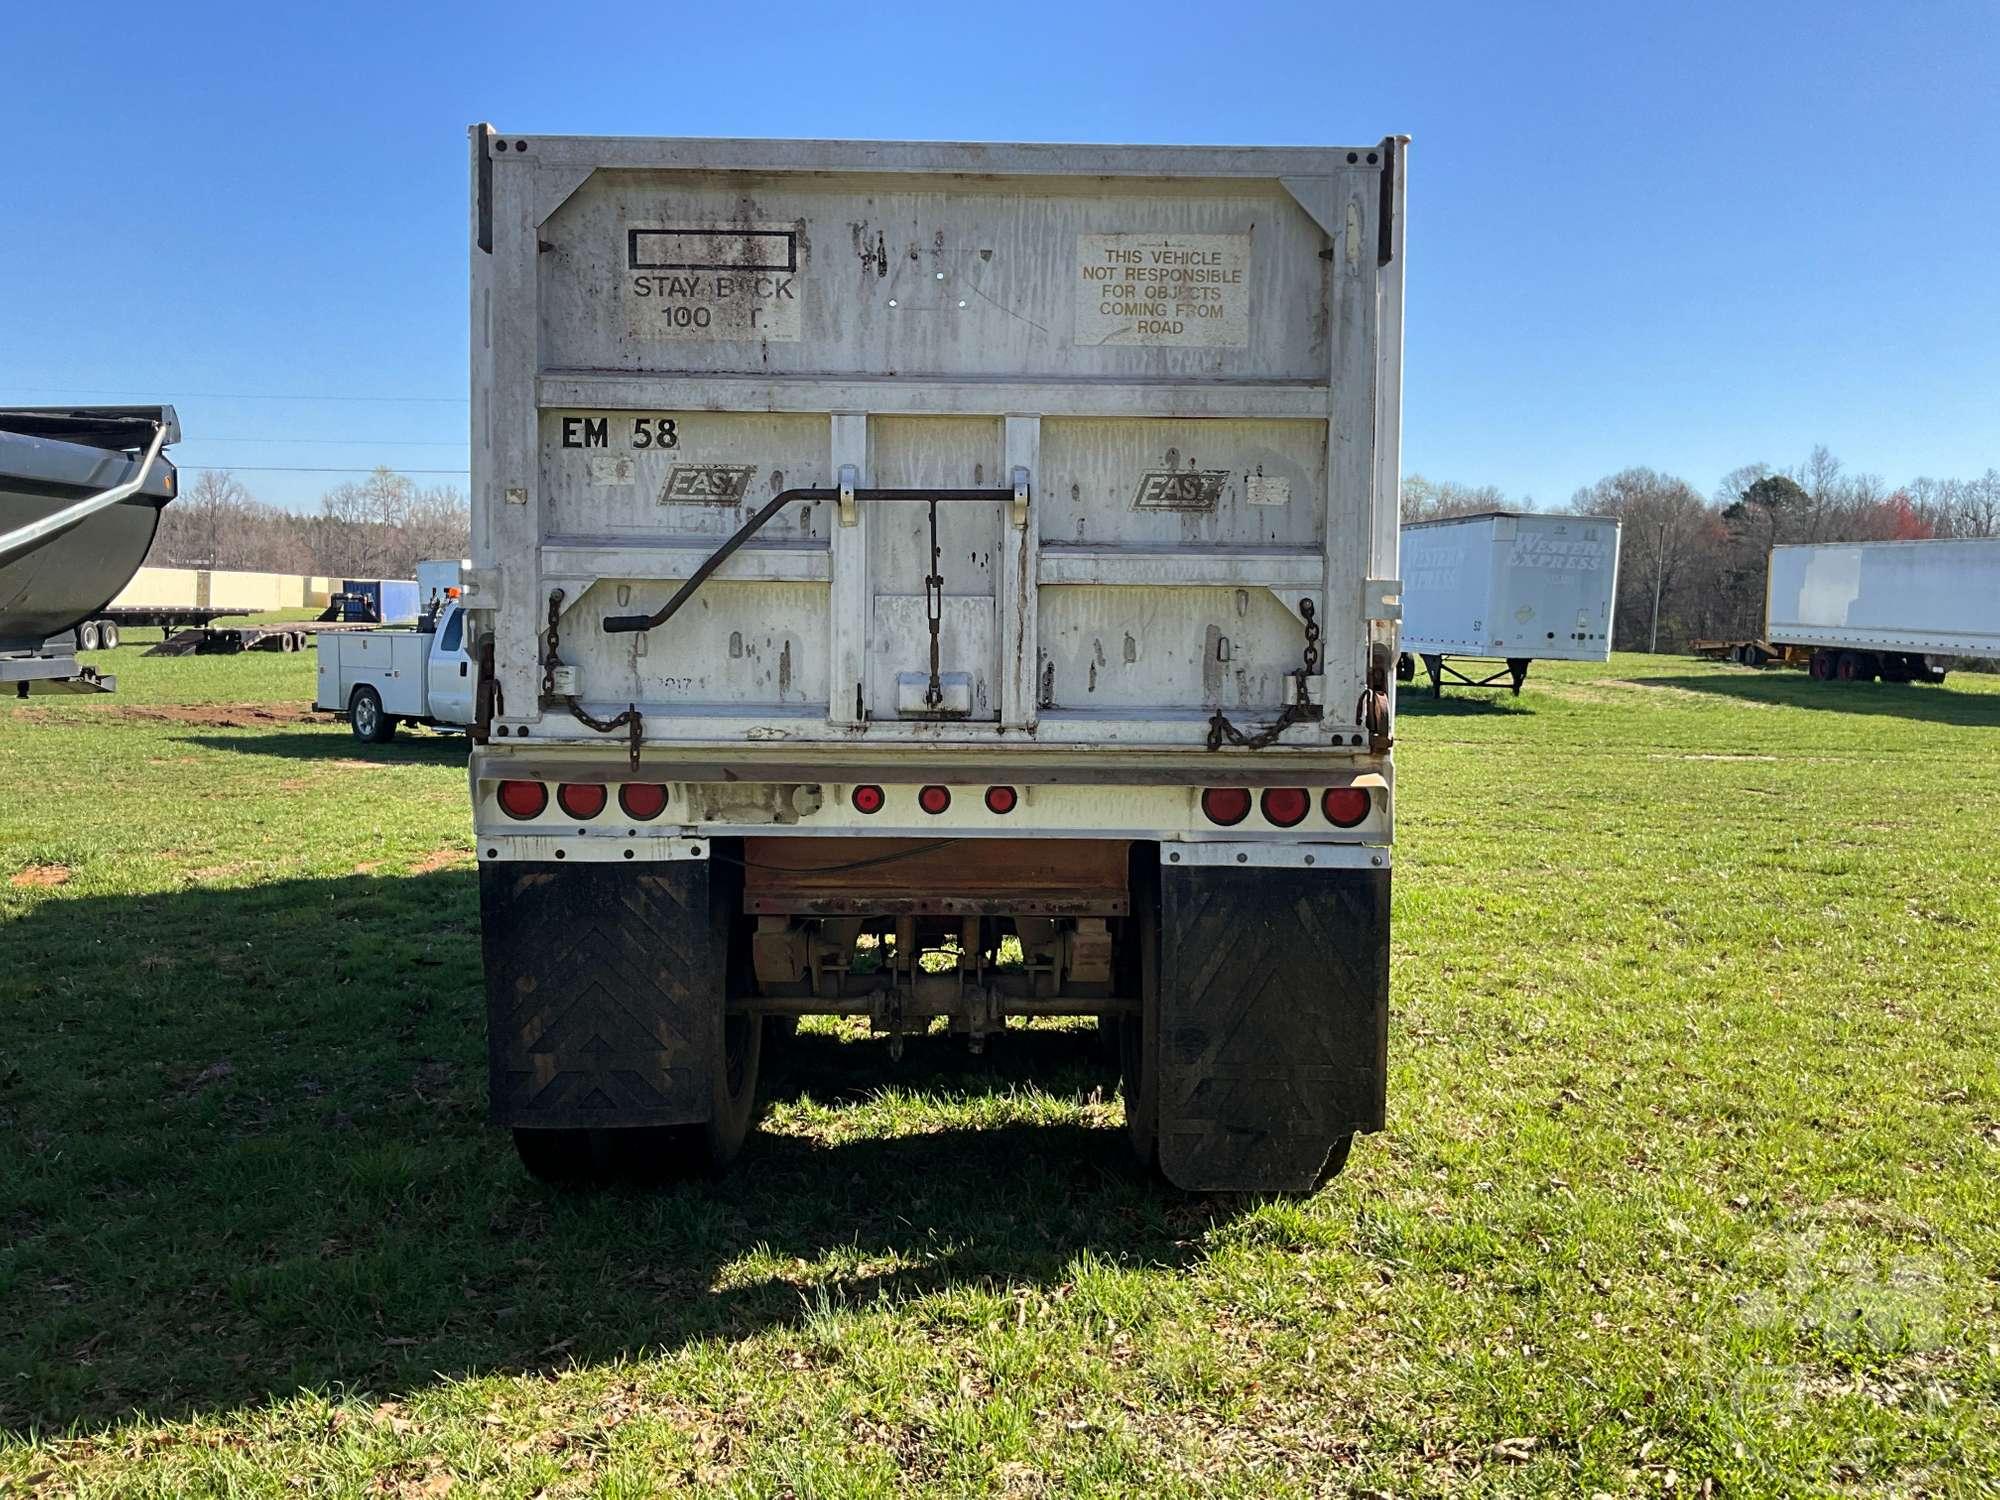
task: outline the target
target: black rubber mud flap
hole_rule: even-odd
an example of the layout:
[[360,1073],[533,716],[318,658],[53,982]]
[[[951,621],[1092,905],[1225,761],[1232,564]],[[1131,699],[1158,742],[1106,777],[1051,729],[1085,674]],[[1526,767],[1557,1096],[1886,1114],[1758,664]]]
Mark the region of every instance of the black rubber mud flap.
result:
[[1187,1191],[1293,1192],[1313,1189],[1339,1141],[1357,1132],[1382,1129],[1385,1114],[1390,875],[1383,871],[1168,865],[1162,867],[1159,973],[1159,1163],[1168,1181]]
[[713,1109],[713,1060],[720,1052],[727,931],[711,892],[710,862],[689,859],[641,867],[605,864],[514,863],[481,865],[482,944],[487,988],[490,1110],[494,1124],[515,1128],[624,1127],[704,1123]]

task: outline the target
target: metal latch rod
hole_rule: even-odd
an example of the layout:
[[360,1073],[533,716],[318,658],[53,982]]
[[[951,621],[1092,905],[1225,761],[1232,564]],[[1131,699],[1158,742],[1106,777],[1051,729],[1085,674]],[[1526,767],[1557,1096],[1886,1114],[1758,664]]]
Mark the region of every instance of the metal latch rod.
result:
[[789,504],[816,502],[838,503],[849,494],[856,503],[897,502],[951,503],[964,502],[1016,504],[1019,497],[1015,487],[964,489],[888,489],[800,488],[783,491],[765,504],[697,568],[669,600],[651,615],[622,615],[605,617],[602,629],[607,633],[635,633],[659,627],[679,611],[696,590],[722,566],[735,552]]

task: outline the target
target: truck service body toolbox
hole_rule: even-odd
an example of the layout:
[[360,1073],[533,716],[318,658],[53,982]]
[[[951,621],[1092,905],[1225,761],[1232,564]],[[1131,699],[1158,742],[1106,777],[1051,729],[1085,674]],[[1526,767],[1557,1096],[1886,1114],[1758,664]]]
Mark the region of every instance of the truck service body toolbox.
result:
[[473,554],[461,578],[477,697],[469,775],[481,870],[494,1114],[538,1173],[587,1172],[612,1138],[720,1166],[748,1128],[765,1030],[801,1013],[863,1014],[893,1045],[942,1019],[976,1046],[1013,1016],[1094,1015],[1118,1032],[1133,1145],[1185,1188],[1305,1189],[1384,1115],[1406,143],[1301,150],[521,137],[479,126],[471,132]]
[[[1616,518],[1497,512],[1407,525],[1402,538],[1404,678],[1414,676],[1413,659],[1425,662],[1435,694],[1447,679],[1474,686],[1509,684],[1517,694],[1533,659],[1606,661],[1610,652],[1621,524]],[[1505,662],[1506,669],[1475,681],[1450,665],[1453,657]]]

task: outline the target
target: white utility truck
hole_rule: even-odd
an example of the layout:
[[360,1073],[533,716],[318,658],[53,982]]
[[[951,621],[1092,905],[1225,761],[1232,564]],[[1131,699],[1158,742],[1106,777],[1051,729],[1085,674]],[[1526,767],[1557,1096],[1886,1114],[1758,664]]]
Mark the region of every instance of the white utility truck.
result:
[[415,627],[321,632],[313,636],[318,652],[315,709],[345,716],[355,737],[370,744],[392,740],[399,722],[465,730],[472,723],[474,702],[473,663],[464,638],[466,618],[459,601],[456,564],[426,564],[418,569],[452,568],[450,578],[433,573],[434,588]]
[[[1607,661],[1616,599],[1621,521],[1614,518],[1515,512],[1491,512],[1406,525],[1402,532],[1403,614],[1399,676],[1409,682],[1420,659],[1438,697],[1446,680],[1473,687],[1510,686],[1517,697],[1533,660]],[[1484,677],[1469,677],[1452,659],[1477,659],[1490,665]]]
[[752,1123],[764,1033],[804,1014],[862,1015],[896,1043],[943,1020],[974,1044],[1017,1017],[1094,1016],[1118,1030],[1129,1132],[1139,1155],[1185,1189],[1306,1190],[1385,1117],[1405,144],[1271,149],[549,137],[474,128],[471,141],[472,542],[465,586],[478,690],[470,780],[481,884],[493,1115],[537,1174],[579,1176],[635,1150],[682,1169],[718,1169]]
[[1805,656],[1810,675],[1820,680],[1942,683],[1946,672],[1933,658],[2000,659],[2000,538],[1782,545],[1772,548],[1769,561],[1765,640],[1755,643],[1754,665],[1774,655]]

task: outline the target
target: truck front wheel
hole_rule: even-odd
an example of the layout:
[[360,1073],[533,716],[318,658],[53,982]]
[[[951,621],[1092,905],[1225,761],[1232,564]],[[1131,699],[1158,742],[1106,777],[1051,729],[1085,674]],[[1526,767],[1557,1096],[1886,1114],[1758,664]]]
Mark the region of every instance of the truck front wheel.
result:
[[393,738],[396,726],[394,718],[385,713],[379,694],[373,688],[364,685],[355,689],[350,702],[349,718],[351,730],[355,738],[365,743],[377,744],[387,742]]

